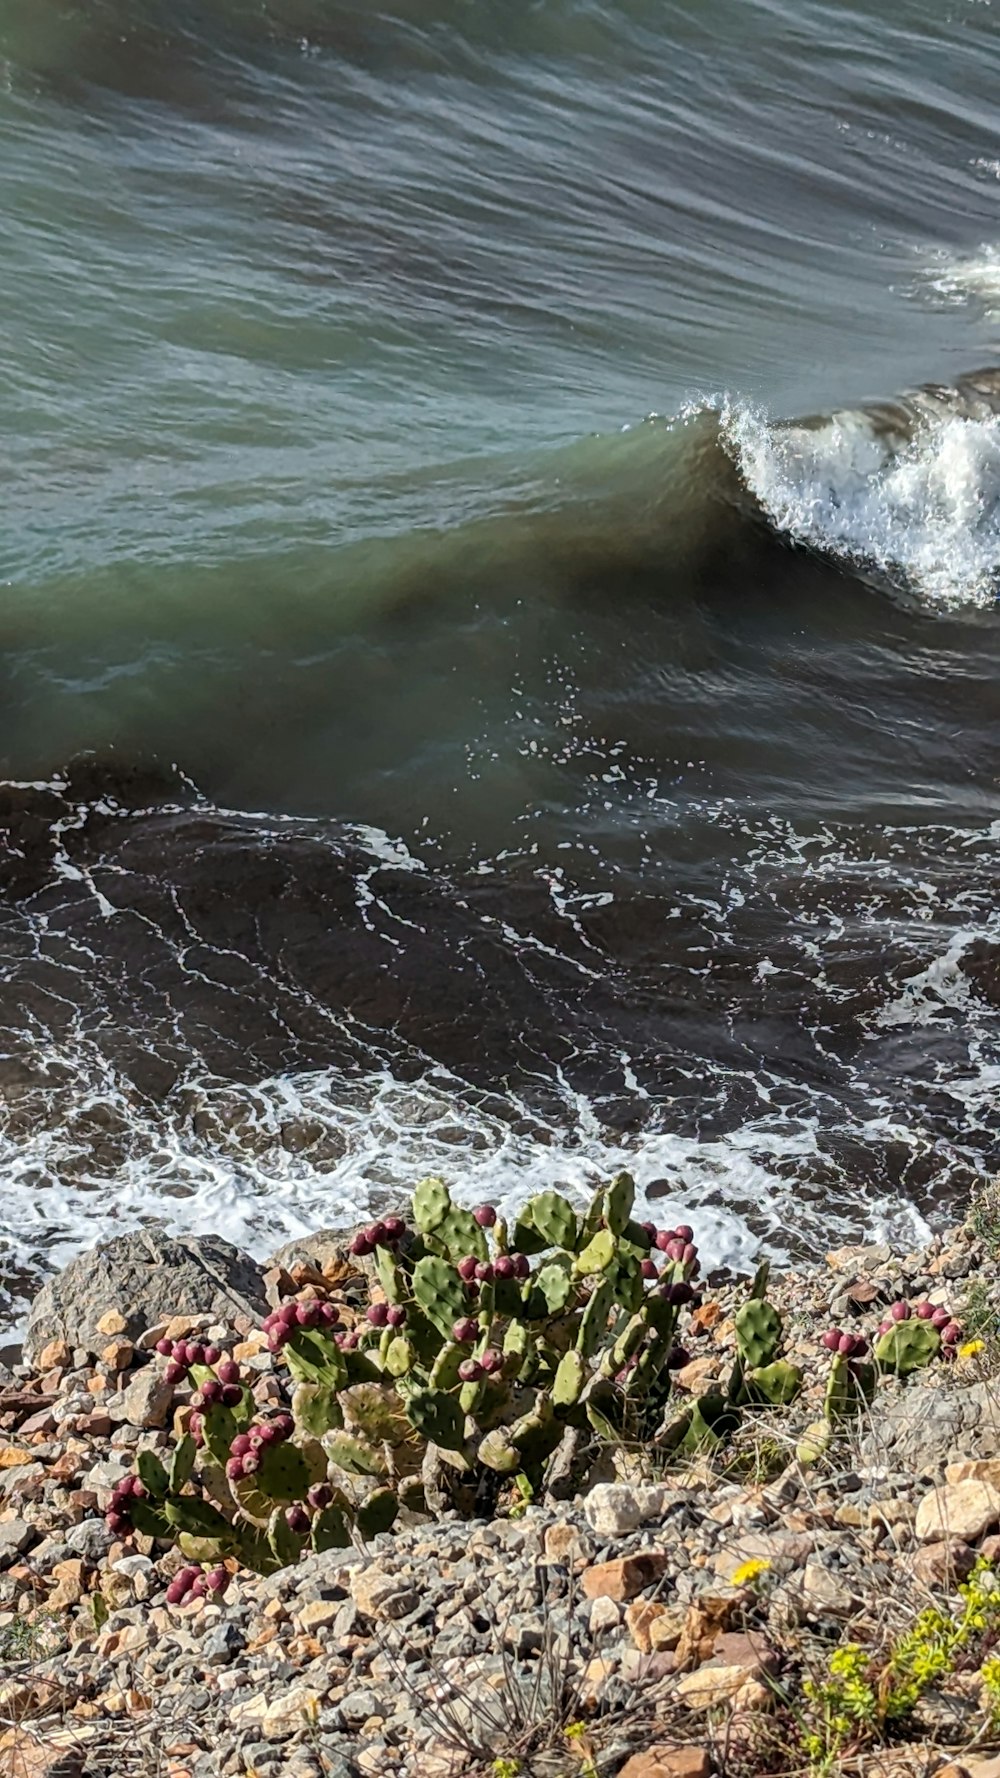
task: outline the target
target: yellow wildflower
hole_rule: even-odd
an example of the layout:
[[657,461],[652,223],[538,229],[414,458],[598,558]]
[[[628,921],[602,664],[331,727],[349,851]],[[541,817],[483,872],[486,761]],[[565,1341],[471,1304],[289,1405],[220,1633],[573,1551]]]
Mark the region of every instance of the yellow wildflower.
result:
[[985,1342],[980,1339],[972,1339],[962,1344],[958,1349],[958,1357],[963,1360],[970,1359],[977,1356],[984,1350]]
[[730,1584],[736,1587],[741,1587],[751,1584],[772,1567],[769,1559],[747,1559],[736,1569],[730,1578]]

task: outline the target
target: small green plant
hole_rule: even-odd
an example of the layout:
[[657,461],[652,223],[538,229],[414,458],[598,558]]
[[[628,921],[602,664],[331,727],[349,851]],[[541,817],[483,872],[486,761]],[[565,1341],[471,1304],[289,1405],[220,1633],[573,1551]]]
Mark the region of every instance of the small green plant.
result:
[[[819,1679],[807,1678],[802,1685],[806,1706],[801,1746],[812,1778],[827,1778],[847,1757],[907,1720],[930,1689],[941,1686],[1000,1635],[1000,1580],[991,1565],[980,1559],[968,1580],[959,1587],[961,1610],[952,1614],[934,1607],[921,1612],[912,1625],[878,1657],[857,1643],[848,1644],[831,1654],[826,1673]],[[981,1670],[985,1705],[1000,1724],[1000,1659],[990,1656]]]
[[502,1757],[494,1760],[490,1769],[493,1778],[519,1778],[523,1771],[522,1763],[517,1759]]

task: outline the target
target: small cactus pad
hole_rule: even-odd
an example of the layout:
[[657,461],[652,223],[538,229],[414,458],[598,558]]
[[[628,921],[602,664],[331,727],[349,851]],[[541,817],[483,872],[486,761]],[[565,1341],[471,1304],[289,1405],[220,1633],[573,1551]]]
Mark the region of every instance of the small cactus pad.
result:
[[323,1438],[323,1447],[331,1463],[350,1474],[383,1477],[387,1470],[387,1461],[383,1451],[362,1438],[353,1436],[345,1432],[332,1431]]
[[217,1507],[195,1496],[169,1497],[163,1505],[163,1513],[169,1524],[177,1531],[184,1531],[196,1536],[215,1538],[225,1541],[230,1531],[229,1522]]
[[230,1447],[239,1429],[237,1419],[231,1410],[217,1402],[202,1410],[202,1435],[206,1449],[216,1463],[224,1464],[229,1456]]
[[317,1329],[297,1328],[283,1344],[282,1354],[295,1381],[313,1382],[335,1389],[342,1387],[348,1378],[343,1356],[333,1341],[332,1336]]
[[169,1492],[180,1493],[192,1477],[197,1453],[195,1441],[189,1434],[185,1434],[179,1441],[173,1453],[169,1470]]
[[407,1399],[407,1413],[411,1423],[421,1437],[448,1450],[460,1450],[464,1443],[464,1416],[455,1398],[443,1392],[427,1389],[414,1389]]
[[349,1528],[342,1508],[335,1504],[322,1509],[314,1515],[311,1536],[312,1549],[319,1554],[329,1549],[346,1547],[350,1542]]
[[581,1353],[575,1349],[570,1349],[563,1356],[558,1365],[552,1388],[552,1402],[556,1410],[569,1408],[579,1401],[586,1379],[586,1367]]
[[135,1530],[145,1536],[165,1540],[171,1537],[175,1528],[172,1520],[168,1518],[162,1504],[155,1504],[144,1499],[132,1497],[129,1501],[129,1518]]
[[575,1290],[574,1280],[568,1267],[553,1260],[538,1269],[527,1288],[526,1311],[530,1319],[539,1319],[560,1314],[567,1306]]
[[359,1508],[356,1515],[356,1524],[359,1534],[366,1540],[391,1529],[399,1510],[399,1500],[392,1488],[380,1488],[373,1491]]
[[545,1191],[531,1199],[524,1214],[544,1240],[547,1246],[571,1250],[575,1248],[577,1237],[577,1217],[569,1201],[557,1191]]
[[425,1235],[433,1234],[439,1227],[447,1215],[452,1203],[449,1191],[444,1182],[438,1178],[430,1177],[422,1181],[414,1191],[412,1203],[414,1220],[419,1231]]
[[167,1469],[153,1450],[147,1449],[139,1453],[136,1463],[137,1473],[148,1494],[158,1501],[168,1493],[171,1484]]
[[593,1290],[583,1314],[577,1336],[577,1347],[585,1359],[591,1358],[601,1345],[607,1332],[608,1319],[615,1297],[613,1280],[603,1276]]
[[298,1562],[305,1544],[307,1534],[295,1531],[289,1526],[284,1509],[278,1508],[272,1515],[267,1528],[267,1538],[272,1551],[279,1564],[284,1567]]
[[453,1266],[437,1255],[425,1255],[415,1266],[412,1280],[414,1296],[421,1309],[443,1338],[450,1339],[453,1324],[467,1313],[468,1301],[464,1287]]
[[782,1333],[781,1317],[771,1304],[761,1299],[751,1298],[738,1310],[734,1319],[739,1351],[746,1363],[755,1368],[768,1366],[776,1356]]
[[293,1502],[303,1499],[309,1485],[308,1469],[301,1453],[292,1443],[267,1445],[261,1452],[259,1466],[255,1479],[261,1491],[273,1501]]
[[328,1431],[343,1425],[343,1417],[336,1392],[315,1383],[299,1383],[293,1393],[291,1408],[297,1427],[316,1438],[320,1438]]
[[875,1342],[874,1352],[876,1360],[883,1369],[891,1370],[900,1375],[906,1375],[931,1363],[941,1350],[941,1337],[930,1321],[915,1318],[898,1322]]
[[616,1254],[616,1245],[615,1238],[610,1229],[600,1229],[577,1256],[576,1269],[582,1276],[604,1272],[611,1266]]
[[788,1405],[796,1398],[802,1388],[803,1374],[801,1368],[784,1360],[776,1360],[767,1366],[749,1370],[745,1380],[747,1391],[751,1398],[774,1405]]
[[614,1180],[606,1192],[604,1213],[608,1229],[616,1238],[624,1234],[630,1219],[635,1195],[635,1186],[632,1177],[626,1172],[621,1172]]

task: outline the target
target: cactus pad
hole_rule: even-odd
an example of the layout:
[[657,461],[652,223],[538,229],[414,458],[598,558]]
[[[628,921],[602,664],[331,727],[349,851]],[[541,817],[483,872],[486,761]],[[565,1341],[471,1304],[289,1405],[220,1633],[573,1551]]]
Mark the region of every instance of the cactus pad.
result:
[[577,1256],[576,1269],[580,1275],[589,1275],[606,1271],[611,1265],[616,1255],[616,1244],[615,1237],[609,1229],[600,1229]]
[[271,1516],[267,1529],[267,1539],[274,1556],[282,1568],[298,1562],[306,1541],[306,1535],[295,1532],[289,1526],[283,1509],[279,1508]]
[[312,1549],[319,1554],[330,1549],[347,1547],[350,1542],[350,1533],[344,1512],[339,1505],[333,1504],[314,1515],[311,1534]]
[[136,1470],[148,1494],[158,1500],[162,1499],[167,1493],[170,1487],[170,1478],[167,1470],[160,1459],[152,1449],[145,1449],[139,1453],[136,1462]]
[[578,1232],[576,1215],[569,1201],[561,1194],[555,1191],[546,1191],[532,1198],[526,1208],[525,1216],[543,1239],[545,1246],[571,1250],[575,1248]]
[[764,1300],[752,1297],[737,1311],[734,1321],[740,1356],[753,1368],[768,1366],[776,1356],[782,1335],[782,1319],[773,1306]]
[[373,1491],[359,1508],[356,1514],[356,1524],[359,1534],[366,1540],[391,1529],[399,1510],[399,1502],[395,1491],[390,1488],[381,1488]]
[[874,1349],[875,1358],[881,1368],[905,1375],[929,1365],[941,1349],[940,1334],[929,1321],[914,1318],[897,1323],[877,1340]]
[[229,1454],[229,1449],[238,1431],[238,1424],[233,1412],[220,1403],[216,1402],[202,1410],[202,1432],[205,1448],[216,1463],[224,1464]]
[[468,1301],[462,1282],[452,1266],[444,1259],[435,1255],[427,1255],[418,1261],[414,1269],[412,1284],[414,1296],[421,1309],[444,1339],[450,1339],[453,1323],[467,1313]]
[[154,1504],[144,1499],[132,1497],[129,1501],[129,1517],[136,1531],[144,1535],[163,1540],[170,1539],[175,1528],[172,1520],[167,1517],[164,1503]]
[[802,1387],[803,1373],[800,1367],[783,1360],[775,1360],[770,1365],[747,1371],[745,1382],[747,1393],[751,1399],[777,1406],[789,1404],[796,1399]]
[[180,1493],[189,1481],[193,1472],[197,1451],[194,1439],[186,1433],[179,1441],[173,1453],[169,1470],[169,1492]]
[[616,1238],[624,1234],[630,1219],[635,1195],[634,1179],[626,1172],[621,1172],[607,1189],[604,1202],[604,1214],[608,1229]]
[[613,1281],[605,1276],[595,1286],[584,1311],[577,1334],[577,1347],[585,1359],[591,1358],[601,1345],[607,1332],[608,1318],[615,1298]]
[[315,1438],[320,1438],[328,1431],[343,1425],[343,1417],[336,1392],[330,1389],[314,1383],[299,1383],[292,1394],[291,1408],[297,1427]]
[[446,1184],[438,1178],[431,1177],[422,1181],[414,1191],[412,1203],[414,1220],[421,1234],[426,1235],[433,1234],[445,1219],[453,1204]]
[[566,1308],[575,1292],[575,1284],[570,1268],[555,1259],[539,1268],[526,1288],[525,1312],[531,1320],[560,1315]]
[[427,1389],[414,1389],[408,1397],[406,1407],[409,1420],[420,1437],[447,1450],[460,1451],[464,1443],[464,1416],[457,1400],[446,1392]]
[[570,1349],[563,1356],[558,1365],[552,1389],[552,1400],[554,1408],[558,1411],[572,1407],[580,1400],[587,1374],[584,1360],[578,1349]]
[[194,1495],[168,1498],[164,1504],[163,1512],[168,1523],[177,1531],[183,1531],[196,1536],[214,1538],[225,1541],[230,1531],[229,1522],[219,1509]]
[[323,1447],[332,1463],[348,1473],[381,1477],[387,1473],[387,1459],[382,1449],[369,1443],[362,1438],[349,1435],[345,1432],[332,1431],[323,1438]]
[[344,1359],[329,1333],[318,1330],[297,1328],[285,1342],[281,1352],[295,1381],[317,1383],[333,1389],[340,1389],[348,1379]]

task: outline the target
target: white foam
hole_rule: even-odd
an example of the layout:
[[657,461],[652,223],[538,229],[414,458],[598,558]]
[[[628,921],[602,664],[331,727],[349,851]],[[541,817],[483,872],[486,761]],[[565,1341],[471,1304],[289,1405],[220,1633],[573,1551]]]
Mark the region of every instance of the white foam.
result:
[[897,447],[878,433],[862,410],[835,414],[821,427],[771,426],[759,412],[740,404],[722,410],[722,435],[748,487],[772,523],[791,538],[880,577],[898,589],[934,607],[988,606],[994,602],[1000,582],[1000,416],[974,420],[952,415],[920,422],[913,439]]

